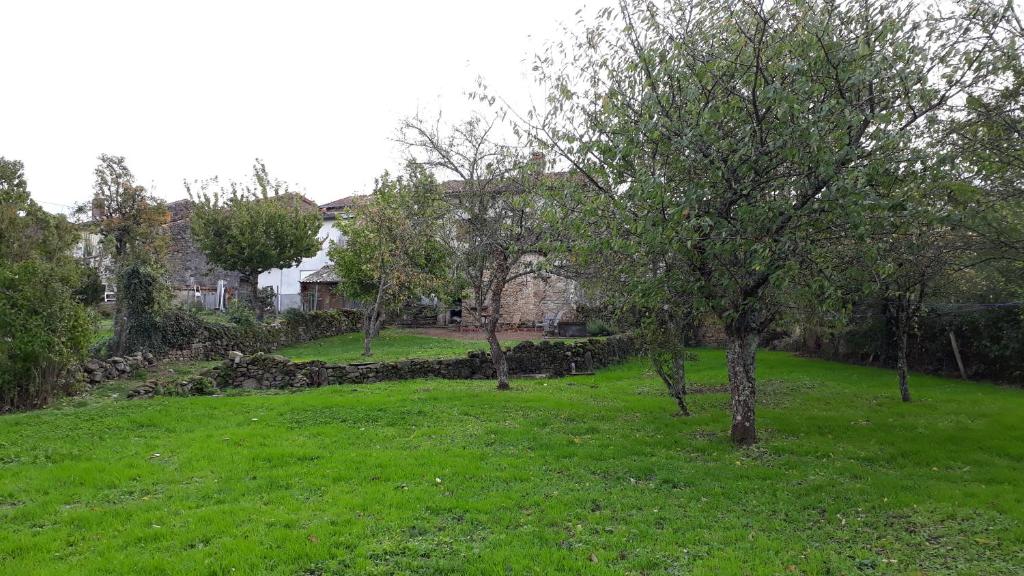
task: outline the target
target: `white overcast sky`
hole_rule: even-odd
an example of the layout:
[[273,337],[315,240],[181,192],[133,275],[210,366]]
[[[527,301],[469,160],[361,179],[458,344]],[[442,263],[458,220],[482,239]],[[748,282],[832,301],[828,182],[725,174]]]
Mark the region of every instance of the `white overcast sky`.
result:
[[[0,156],[23,160],[32,196],[51,212],[89,198],[98,153],[123,155],[139,181],[168,201],[186,197],[181,181],[218,175],[225,178],[245,178],[256,156],[265,160],[270,171],[321,203],[354,193],[368,193],[375,175],[400,165],[400,149],[391,141],[400,118],[422,111],[457,121],[472,109],[464,95],[479,77],[518,108],[540,97],[530,71],[532,56],[566,24],[572,24],[584,0],[470,0],[345,2],[283,1],[88,1],[0,0],[0,46],[4,84],[0,89]],[[586,0],[587,12],[607,2]]]

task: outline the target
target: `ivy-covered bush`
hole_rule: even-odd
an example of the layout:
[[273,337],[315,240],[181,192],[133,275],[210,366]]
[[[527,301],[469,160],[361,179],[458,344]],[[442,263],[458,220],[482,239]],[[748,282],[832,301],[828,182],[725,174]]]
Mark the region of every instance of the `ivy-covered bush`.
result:
[[299,311],[283,314],[275,323],[256,323],[243,325],[212,322],[185,308],[175,308],[163,312],[157,321],[150,351],[160,357],[176,351],[192,351],[196,345],[200,348],[196,355],[209,358],[222,358],[227,351],[235,350],[247,353],[272,350],[281,346],[358,330],[360,317],[358,312],[348,311],[325,311],[306,313]]
[[[162,282],[161,273],[155,266],[142,262],[134,262],[120,269],[117,276],[118,292],[118,299],[123,311],[123,317],[115,317],[115,336],[112,342],[112,351],[116,354],[161,350],[158,315],[168,297],[166,285]],[[119,321],[126,324],[126,330],[119,331],[116,325]]]

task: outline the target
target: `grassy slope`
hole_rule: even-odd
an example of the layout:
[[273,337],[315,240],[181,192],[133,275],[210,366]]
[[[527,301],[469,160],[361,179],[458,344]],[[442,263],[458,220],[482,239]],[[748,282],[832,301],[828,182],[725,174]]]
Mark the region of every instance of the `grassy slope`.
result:
[[[515,391],[497,394],[489,382],[418,381],[321,389],[288,394],[109,402],[0,417],[0,573],[7,574],[690,574],[1019,574],[1024,562],[1024,391],[919,376],[912,380],[916,403],[899,404],[892,372],[768,354],[760,354],[762,446],[738,452],[728,445],[725,394],[694,396],[695,418],[676,419],[660,385],[637,363],[607,370],[592,377],[514,382]],[[722,352],[703,350],[689,374],[697,384],[721,384],[725,378]]]
[[[402,329],[386,329],[374,341],[372,346],[373,356],[369,358],[362,356],[362,333],[350,333],[283,348],[275,352],[297,361],[318,359],[331,363],[346,363],[376,361],[390,361],[408,358],[437,358],[463,356],[470,350],[487,350],[488,344],[484,341],[478,341],[436,338],[414,334]],[[502,342],[503,346],[515,345],[518,341]]]

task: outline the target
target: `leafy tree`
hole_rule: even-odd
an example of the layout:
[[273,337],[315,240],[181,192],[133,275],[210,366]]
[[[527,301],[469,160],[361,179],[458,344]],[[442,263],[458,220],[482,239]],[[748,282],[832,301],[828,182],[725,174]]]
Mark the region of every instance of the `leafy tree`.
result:
[[298,264],[303,258],[315,255],[323,242],[317,236],[322,219],[317,210],[306,205],[300,195],[289,192],[287,184],[277,179],[271,179],[263,162],[256,159],[252,181],[248,183],[231,182],[227,188],[212,189],[218,184],[216,178],[198,182],[199,189],[194,193],[186,181],[186,188],[196,205],[191,221],[193,237],[210,262],[226,270],[238,272],[251,291],[247,302],[254,307],[258,318],[262,319],[264,311],[254,304],[259,300],[258,276],[264,271],[276,268],[287,268]]
[[[119,294],[116,302],[111,350],[114,354],[122,354],[148,341],[151,319],[156,310],[141,307],[128,299],[131,295],[125,293],[119,282],[126,270],[139,267],[151,270],[157,279],[162,277],[162,265],[163,239],[160,227],[166,222],[166,208],[161,201],[136,182],[123,157],[101,154],[95,172],[94,195],[91,207],[93,222],[113,259]],[[166,294],[165,289],[155,285],[156,294]],[[80,213],[88,209],[81,206]],[[147,296],[144,301],[154,300]]]
[[74,290],[75,297],[84,305],[89,306],[97,304],[103,301],[105,291],[105,287],[98,271],[90,266],[81,265],[81,279],[78,286]]
[[[954,273],[976,264],[978,256],[976,242],[963,228],[958,227],[954,205],[942,197],[948,192],[945,181],[911,173],[908,181],[897,184],[898,192],[886,194],[889,200],[885,210],[874,212],[868,224],[868,236],[871,241],[849,245],[849,249],[857,251],[860,258],[850,260],[867,267],[866,295],[885,303],[885,313],[892,326],[895,339],[897,375],[901,399],[905,402],[911,401],[909,385],[908,338],[924,310],[927,301]],[[849,269],[856,276],[856,264]]]
[[388,311],[412,299],[439,291],[439,280],[444,277],[447,252],[441,241],[442,228],[447,217],[441,198],[440,186],[430,172],[420,165],[408,162],[404,175],[395,178],[386,172],[376,180],[373,194],[365,203],[356,207],[351,218],[338,220],[336,225],[345,236],[343,243],[333,245],[329,252],[340,280],[339,289],[347,296],[365,303],[363,326],[364,356],[372,356],[371,344],[383,325]]
[[687,289],[686,267],[678,262],[670,243],[664,243],[662,235],[648,229],[649,222],[664,218],[667,211],[661,206],[631,204],[628,198],[620,195],[586,196],[588,202],[579,203],[580,189],[570,186],[557,191],[548,198],[559,208],[550,215],[557,220],[551,224],[573,230],[555,251],[559,266],[566,274],[578,280],[591,295],[588,299],[616,315],[620,325],[630,326],[641,343],[655,371],[678,406],[680,416],[690,415],[686,399],[687,389],[685,365],[687,336],[695,331],[695,319],[700,311],[691,292],[679,292]]
[[40,406],[65,390],[67,368],[84,355],[91,335],[91,317],[71,292],[79,283],[79,267],[70,256],[70,251],[78,236],[74,228],[63,216],[50,215],[31,199],[21,162],[0,157],[0,411]]
[[153,246],[157,243],[161,226],[166,220],[166,209],[161,201],[147,192],[146,188],[136,183],[134,176],[127,165],[124,157],[101,154],[95,171],[94,194],[91,208],[101,236],[112,245],[112,254],[116,266],[124,265],[133,259],[151,259]]
[[436,171],[451,175],[457,179],[443,187],[442,202],[453,223],[452,233],[446,235],[456,285],[468,287],[472,299],[471,316],[485,329],[496,373],[498,390],[509,390],[507,362],[497,334],[501,315],[504,289],[512,280],[535,272],[544,264],[541,255],[550,239],[543,224],[546,207],[540,200],[556,182],[544,174],[545,162],[525,153],[522,146],[503,143],[494,135],[498,121],[476,116],[445,131],[439,124],[431,125],[418,118],[408,119],[402,123],[401,141],[416,162]]
[[917,137],[925,120],[935,120],[955,96],[982,77],[981,56],[985,43],[972,41],[977,31],[899,0],[845,3],[826,0],[742,3],[727,9],[709,0],[652,2],[625,0],[617,10],[602,10],[598,20],[567,42],[556,45],[539,62],[540,78],[552,88],[548,115],[542,118],[554,147],[590,180],[593,195],[615,196],[640,213],[646,241],[663,253],[666,242],[684,265],[688,284],[678,289],[715,313],[725,326],[734,444],[756,443],[755,397],[755,354],[760,338],[780,313],[786,288],[814,269],[810,261],[820,247],[863,228],[878,189],[865,185],[875,174],[921,154]]
[[960,181],[968,185],[961,189],[956,205],[961,214],[960,225],[986,241],[989,255],[1009,261],[1011,274],[1019,272],[1024,259],[1024,25],[1013,3],[978,2],[969,24],[979,28],[994,20],[998,23],[995,33],[999,41],[988,53],[992,66],[990,80],[972,90],[965,100],[963,108],[939,141],[951,164],[960,171]]

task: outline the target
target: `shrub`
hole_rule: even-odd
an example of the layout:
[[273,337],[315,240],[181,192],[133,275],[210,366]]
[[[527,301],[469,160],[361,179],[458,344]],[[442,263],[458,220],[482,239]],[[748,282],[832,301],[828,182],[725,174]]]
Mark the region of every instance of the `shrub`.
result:
[[193,344],[204,339],[206,331],[206,324],[194,311],[184,308],[176,308],[164,312],[159,319],[159,344],[161,349],[186,349]]
[[92,318],[72,292],[81,285],[81,267],[70,257],[71,249],[80,236],[75,228],[63,217],[49,214],[30,198],[21,162],[0,157],[0,411],[41,406],[56,396],[67,392],[73,383],[69,377],[69,367],[82,357],[92,338]]
[[67,371],[67,367],[82,359],[92,337],[92,322],[87,310],[76,301],[69,284],[61,281],[63,271],[56,265],[44,261],[31,260],[12,264],[0,264],[0,345],[0,411],[38,407],[67,392],[71,384]]
[[247,328],[251,328],[257,324],[257,319],[255,314],[251,307],[238,300],[234,300],[229,303],[227,308],[226,315],[230,322],[240,327]]
[[83,304],[87,306],[92,306],[101,303],[103,300],[105,288],[98,272],[92,267],[84,265],[80,267],[80,281],[74,292],[75,297]]
[[182,383],[182,387],[186,394],[195,395],[211,395],[217,393],[218,389],[215,382],[208,377],[202,376],[192,376]]
[[603,320],[599,318],[595,318],[587,321],[586,326],[588,335],[593,336],[608,336],[613,334],[613,331],[609,325]]
[[294,324],[300,324],[305,321],[307,317],[307,313],[303,312],[300,308],[291,308],[286,310],[282,313],[282,317],[285,323]]

